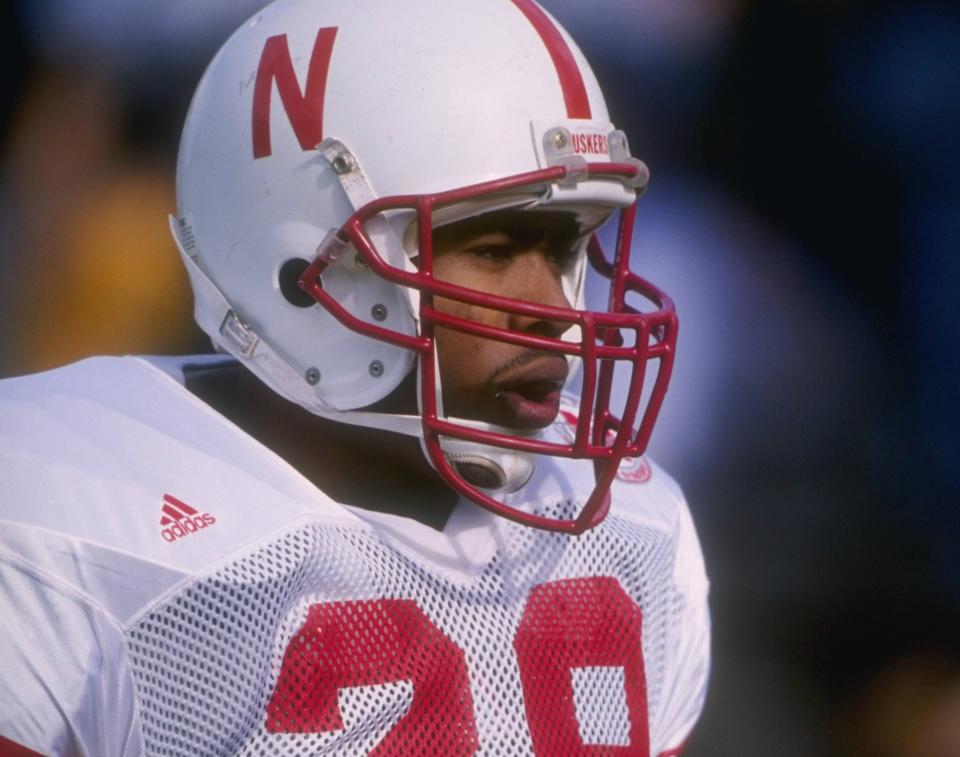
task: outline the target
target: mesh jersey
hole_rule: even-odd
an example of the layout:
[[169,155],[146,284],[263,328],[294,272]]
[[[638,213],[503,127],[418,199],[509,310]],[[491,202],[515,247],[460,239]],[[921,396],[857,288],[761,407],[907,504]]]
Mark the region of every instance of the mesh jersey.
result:
[[[675,484],[655,466],[636,461],[615,486],[612,513],[602,525],[578,538],[524,528],[462,502],[441,533],[407,518],[371,513],[332,502],[279,458],[194,397],[175,379],[182,365],[134,358],[95,358],[46,374],[0,382],[0,606],[3,671],[0,675],[0,734],[44,753],[211,755],[217,754],[538,755],[607,754],[658,755],[681,745],[702,708],[709,661],[709,628],[702,558],[686,507]],[[522,493],[527,507],[569,518],[590,473],[589,465],[544,463]],[[562,417],[550,433],[564,433]]]

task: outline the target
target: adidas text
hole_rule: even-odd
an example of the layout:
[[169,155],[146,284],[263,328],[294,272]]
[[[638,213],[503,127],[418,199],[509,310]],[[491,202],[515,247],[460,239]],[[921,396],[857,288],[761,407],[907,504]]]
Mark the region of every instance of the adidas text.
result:
[[184,517],[172,526],[162,529],[161,533],[164,540],[171,542],[214,524],[216,521],[215,517],[206,512],[192,517]]

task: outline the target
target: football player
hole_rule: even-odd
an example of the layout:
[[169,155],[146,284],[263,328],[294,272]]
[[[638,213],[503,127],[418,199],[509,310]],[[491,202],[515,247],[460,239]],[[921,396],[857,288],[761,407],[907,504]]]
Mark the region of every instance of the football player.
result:
[[[202,77],[186,119],[177,169],[178,210],[170,225],[195,294],[195,317],[222,354],[189,358],[97,358],[0,385],[0,514],[4,520],[0,550],[1,743],[47,754],[289,754],[467,755],[678,754],[702,708],[709,665],[707,587],[700,550],[682,494],[667,474],[642,457],[669,381],[678,325],[669,298],[628,268],[634,208],[649,176],[609,117],[595,77],[570,36],[533,0],[281,0],[256,14],[227,41]],[[586,311],[582,296],[588,267],[610,281],[609,310]],[[592,232],[609,220],[621,228],[616,250],[602,251]],[[611,383],[620,370],[631,387],[621,407],[611,407]],[[564,385],[579,370],[581,396],[566,395]]]

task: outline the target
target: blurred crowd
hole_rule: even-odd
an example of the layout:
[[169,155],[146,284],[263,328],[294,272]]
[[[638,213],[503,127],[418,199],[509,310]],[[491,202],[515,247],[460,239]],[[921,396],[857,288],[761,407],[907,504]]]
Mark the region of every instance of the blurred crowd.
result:
[[[715,635],[713,683],[703,720],[686,752],[689,757],[957,757],[960,753],[960,349],[960,57],[960,6],[926,0],[541,0],[577,38],[607,94],[613,120],[631,136],[631,150],[651,164],[654,179],[638,213],[635,253],[638,268],[675,298],[681,322],[678,365],[650,453],[679,479],[691,501],[712,579]],[[191,292],[165,227],[175,207],[173,175],[179,129],[195,84],[218,44],[263,1],[133,3],[127,0],[23,0],[2,5],[0,31],[9,58],[0,98],[0,377],[42,370],[92,354],[198,352],[210,349],[191,319]]]

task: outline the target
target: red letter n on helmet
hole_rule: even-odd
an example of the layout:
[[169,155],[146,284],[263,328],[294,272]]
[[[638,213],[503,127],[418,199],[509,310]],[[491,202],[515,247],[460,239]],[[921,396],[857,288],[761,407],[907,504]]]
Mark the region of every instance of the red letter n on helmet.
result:
[[324,98],[329,66],[337,27],[319,29],[310,59],[305,88],[302,92],[294,70],[286,34],[274,36],[266,40],[258,67],[253,97],[252,126],[253,156],[257,158],[269,156],[272,152],[270,124],[272,85],[275,80],[281,102],[302,149],[311,151],[322,141]]

